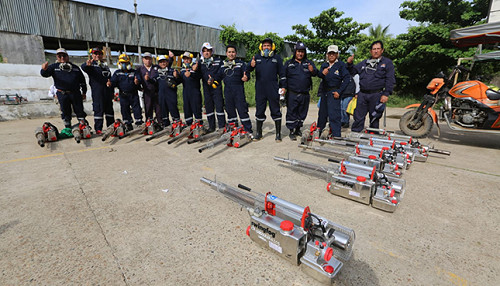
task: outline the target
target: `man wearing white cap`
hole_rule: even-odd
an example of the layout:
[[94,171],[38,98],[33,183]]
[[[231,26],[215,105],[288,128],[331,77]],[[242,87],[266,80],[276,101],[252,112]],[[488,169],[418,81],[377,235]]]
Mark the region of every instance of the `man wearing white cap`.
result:
[[86,114],[83,108],[83,100],[86,96],[87,88],[85,78],[82,72],[78,66],[69,62],[69,57],[65,49],[59,48],[56,52],[57,62],[50,65],[46,61],[42,66],[40,73],[42,77],[52,77],[54,81],[54,85],[57,90],[57,97],[60,104],[61,112],[62,112],[61,116],[67,129],[71,127],[72,107],[79,121],[80,120],[85,120]]
[[[202,56],[200,62],[200,69],[202,77],[205,102],[204,100],[206,114],[209,125],[209,132],[215,131],[215,115],[217,115],[218,129],[224,129],[226,122],[224,110],[224,101],[222,93],[222,87],[214,79],[220,68],[222,61],[218,58],[213,58],[213,49],[209,42],[205,42],[202,46],[201,52]],[[214,106],[215,108],[215,114],[214,113]]]
[[350,80],[350,75],[344,63],[338,59],[339,51],[338,46],[334,45],[329,45],[327,51],[327,61],[322,64],[318,76],[323,79],[321,89],[322,90],[321,97],[320,107],[318,115],[318,123],[317,125],[321,131],[325,128],[328,117],[330,125],[330,130],[333,137],[341,137],[341,95],[349,84]]
[[193,122],[193,115],[197,122],[202,123],[202,100],[200,88],[201,88],[200,81],[201,77],[201,73],[197,69],[197,64],[192,64],[193,58],[193,54],[186,51],[182,56],[183,63],[181,68],[179,77],[183,85],[183,105],[185,120],[187,125],[191,125]]
[[175,76],[176,70],[168,67],[169,57],[163,55],[158,58],[159,67],[157,75],[154,77],[149,79],[149,81],[157,86],[159,97],[159,101],[161,108],[161,112],[162,124],[165,128],[170,125],[169,112],[172,117],[172,121],[175,122],[180,120],[180,114],[177,105],[178,101],[177,96],[177,86],[181,80]]
[[139,66],[137,70],[140,76],[143,83],[143,93],[145,114],[146,120],[153,120],[153,112],[155,113],[157,121],[160,116],[161,112],[160,107],[158,96],[158,92],[157,88],[154,84],[149,81],[149,78],[155,78],[158,74],[158,65],[153,65],[152,54],[148,52],[145,52],[142,57],[143,65]]

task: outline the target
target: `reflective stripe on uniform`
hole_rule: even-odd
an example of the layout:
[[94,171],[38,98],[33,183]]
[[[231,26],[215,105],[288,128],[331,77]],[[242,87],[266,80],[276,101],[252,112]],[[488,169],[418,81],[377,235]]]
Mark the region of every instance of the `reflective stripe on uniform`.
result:
[[213,116],[214,116],[214,112],[211,113],[205,115],[208,117]]

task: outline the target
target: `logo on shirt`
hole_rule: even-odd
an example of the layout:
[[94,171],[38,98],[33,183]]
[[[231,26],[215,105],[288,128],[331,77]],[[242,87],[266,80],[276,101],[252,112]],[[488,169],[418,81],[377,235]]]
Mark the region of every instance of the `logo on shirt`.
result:
[[337,70],[333,73],[336,75],[339,75],[339,70]]
[[382,63],[381,68],[385,68],[385,66],[387,65],[383,64]]

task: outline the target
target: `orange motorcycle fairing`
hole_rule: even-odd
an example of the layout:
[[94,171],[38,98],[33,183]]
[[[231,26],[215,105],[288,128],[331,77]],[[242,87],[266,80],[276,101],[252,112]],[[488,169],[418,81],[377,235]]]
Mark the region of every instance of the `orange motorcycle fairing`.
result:
[[[428,108],[428,112],[431,116],[433,120],[434,123],[438,123],[438,120],[436,112],[431,108]],[[416,108],[417,108],[421,105],[418,103],[414,104],[412,104],[405,107],[405,109]]]

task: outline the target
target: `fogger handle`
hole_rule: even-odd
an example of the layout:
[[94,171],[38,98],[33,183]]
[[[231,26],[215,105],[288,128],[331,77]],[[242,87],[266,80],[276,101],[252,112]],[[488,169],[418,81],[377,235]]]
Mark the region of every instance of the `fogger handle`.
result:
[[240,188],[247,191],[251,191],[251,188],[248,187],[244,185],[240,184],[238,184],[238,188]]
[[329,162],[338,163],[340,164],[342,160],[340,160],[332,158],[328,158],[328,160]]

